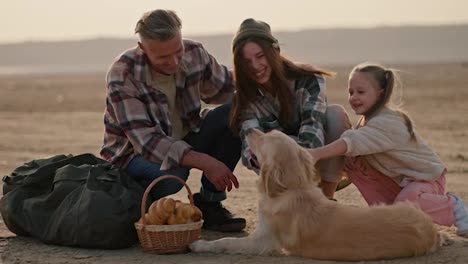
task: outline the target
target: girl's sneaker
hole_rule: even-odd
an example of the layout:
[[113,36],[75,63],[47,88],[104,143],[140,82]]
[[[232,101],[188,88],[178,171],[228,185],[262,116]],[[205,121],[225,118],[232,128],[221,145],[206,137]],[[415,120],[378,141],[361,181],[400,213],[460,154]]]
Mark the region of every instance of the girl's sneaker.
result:
[[454,209],[455,225],[457,228],[457,235],[463,237],[468,238],[468,209],[465,205],[462,199],[452,193],[449,193],[453,198],[455,202]]

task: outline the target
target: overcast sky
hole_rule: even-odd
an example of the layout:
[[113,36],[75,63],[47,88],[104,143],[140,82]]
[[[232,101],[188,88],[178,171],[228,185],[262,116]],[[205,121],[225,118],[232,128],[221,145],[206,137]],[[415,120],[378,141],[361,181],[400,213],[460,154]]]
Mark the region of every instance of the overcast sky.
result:
[[249,17],[263,20],[271,24],[273,31],[288,31],[312,28],[393,26],[404,25],[468,24],[468,0],[304,0],[235,0],[229,1],[217,0],[44,0],[0,0],[0,43],[46,40],[65,40],[88,39],[98,37],[132,37],[135,23],[145,11],[160,8],[174,9],[183,20],[183,33],[187,35],[212,34],[222,33],[233,34],[242,20]]

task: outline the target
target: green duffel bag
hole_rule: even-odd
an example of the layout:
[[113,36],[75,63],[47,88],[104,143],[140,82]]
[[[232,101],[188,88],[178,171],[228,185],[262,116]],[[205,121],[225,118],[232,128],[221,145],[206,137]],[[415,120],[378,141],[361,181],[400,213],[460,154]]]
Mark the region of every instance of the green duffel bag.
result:
[[16,169],[10,175],[3,177],[4,194],[0,201],[0,209],[5,225],[13,232],[19,235],[34,237],[46,243],[60,245],[94,248],[113,249],[129,247],[138,241],[135,229],[133,224],[139,219],[141,202],[144,189],[123,171],[103,160],[98,158],[91,154],[75,155],[59,155],[46,159],[31,161]]

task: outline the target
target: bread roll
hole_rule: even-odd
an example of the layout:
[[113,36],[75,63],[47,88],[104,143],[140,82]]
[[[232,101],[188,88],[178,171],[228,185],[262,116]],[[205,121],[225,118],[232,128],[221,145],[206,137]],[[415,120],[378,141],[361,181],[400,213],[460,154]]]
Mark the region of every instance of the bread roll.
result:
[[[193,205],[169,198],[161,198],[151,204],[146,215],[146,223],[149,225],[160,225],[167,224],[171,225],[178,224],[185,224],[202,220],[202,213],[199,208]],[[142,220],[140,218],[139,222]]]
[[[157,217],[149,217],[151,216],[147,213],[143,216],[145,217],[145,221],[147,225],[158,225],[163,224],[163,221]],[[141,217],[138,222],[139,224],[143,224],[143,220],[142,217]]]
[[164,210],[166,213],[171,214],[172,214],[175,209],[175,207],[176,203],[174,199],[170,198],[161,198],[159,201],[158,206],[158,210]]
[[178,202],[172,215],[170,216],[170,220],[168,220],[168,224],[172,225],[173,224],[185,224],[187,223],[189,219],[186,217],[184,207],[185,209],[185,204],[181,202]]
[[178,209],[183,217],[188,220],[191,219],[192,215],[193,215],[194,211],[193,207],[189,204],[182,204]]
[[167,222],[167,223],[171,225],[174,224],[183,224],[200,221],[202,218],[202,213],[197,207],[190,204],[184,203],[177,203],[174,212],[169,218]]
[[168,219],[167,224],[171,225],[182,224],[186,224],[188,221],[189,220],[184,217],[179,213],[180,214],[174,213],[176,214],[172,214]]
[[193,214],[191,219],[192,219],[193,222],[197,222],[201,220],[203,216],[203,215],[201,211],[198,207],[194,206],[193,205],[194,210],[194,214]]
[[139,224],[143,224],[143,217],[146,217],[148,215],[146,214],[141,217],[140,218],[137,223]]
[[193,205],[189,204],[186,204],[183,208],[183,216],[190,220],[187,222],[196,222],[201,220],[202,218],[202,214],[201,210],[197,207]]
[[148,210],[148,215],[147,222],[150,224],[157,225],[166,224],[167,220],[171,214],[167,212],[163,209],[161,204],[161,209],[159,208],[161,203],[161,199],[152,203]]

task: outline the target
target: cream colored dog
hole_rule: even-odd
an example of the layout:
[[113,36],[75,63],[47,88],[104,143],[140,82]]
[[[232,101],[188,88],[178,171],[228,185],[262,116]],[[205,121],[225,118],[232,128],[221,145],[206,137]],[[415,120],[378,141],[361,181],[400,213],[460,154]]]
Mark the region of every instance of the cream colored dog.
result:
[[275,131],[264,134],[256,129],[248,135],[247,142],[258,159],[261,168],[258,186],[260,197],[258,208],[258,224],[256,230],[246,238],[227,238],[211,241],[198,240],[189,246],[193,252],[207,252],[241,254],[270,254],[276,252],[317,259],[354,261],[361,260],[387,259],[422,255],[435,250],[444,242],[444,238],[440,236],[430,218],[419,209],[409,202],[361,208],[341,204],[327,199],[317,186],[318,178],[315,174],[313,157],[290,138],[281,132]]

